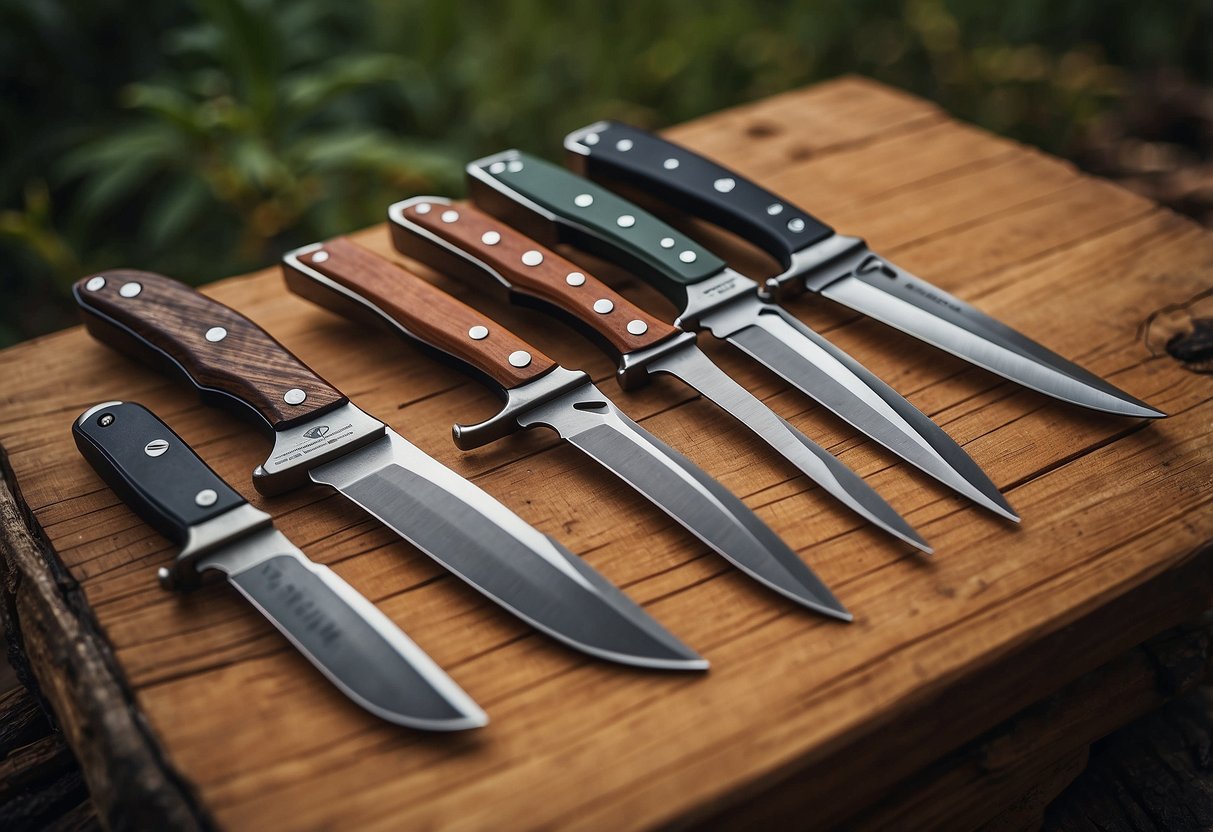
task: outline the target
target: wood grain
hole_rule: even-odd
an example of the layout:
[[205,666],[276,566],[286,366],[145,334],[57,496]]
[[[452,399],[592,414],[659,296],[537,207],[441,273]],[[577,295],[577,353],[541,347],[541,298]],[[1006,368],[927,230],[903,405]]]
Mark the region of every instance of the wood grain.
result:
[[[532,381],[555,367],[555,362],[502,325],[428,283],[396,264],[370,252],[345,238],[336,238],[299,257],[301,262],[370,301],[420,342],[471,366],[508,390]],[[522,353],[527,363],[517,367],[511,360]],[[474,338],[477,328],[482,328],[486,334]],[[296,273],[295,278],[307,279],[305,274]],[[291,266],[284,263],[283,270],[292,271]]]
[[[149,361],[179,368],[204,393],[216,394],[219,401],[234,399],[256,411],[274,430],[289,427],[348,402],[344,396],[307,367],[267,333],[234,310],[200,294],[178,281],[148,272],[115,269],[80,279],[72,289],[87,326],[99,340]],[[292,389],[302,391],[305,397],[292,405],[284,399]]]
[[[497,409],[491,394],[384,333],[346,322],[284,291],[276,269],[205,288],[266,328],[364,408],[583,556],[713,664],[705,678],[684,679],[604,667],[538,639],[353,507],[311,488],[268,499],[240,486],[265,453],[261,437],[72,329],[0,353],[0,443],[64,582],[97,621],[148,736],[211,820],[226,828],[646,828],[740,817],[843,825],[909,777],[1142,641],[1204,611],[1213,596],[1213,383],[1145,342],[1140,328],[1156,309],[1187,309],[1212,287],[1213,237],[1190,222],[1037,152],[948,120],[936,107],[864,80],[843,79],[695,121],[667,135],[732,166],[942,287],[1173,415],[1149,426],[1076,410],[1025,390],[818,298],[799,298],[789,308],[929,413],[987,470],[1024,516],[1012,531],[910,469],[733,351],[707,342],[705,352],[761,399],[864,476],[936,546],[929,562],[865,527],[692,391],[663,380],[617,398],[623,410],[720,479],[809,560],[857,617],[851,626],[817,620],[751,586],[653,507],[551,437],[532,430],[466,455],[453,449],[448,426]],[[471,738],[423,737],[381,724],[321,684],[263,620],[218,586],[177,598],[160,591],[153,575],[173,549],[116,501],[73,450],[69,421],[95,400],[138,400],[152,408],[310,555],[372,599],[489,711],[493,723]],[[478,298],[476,305],[554,358],[602,380],[615,373],[614,361],[536,312]],[[642,307],[664,316],[671,307],[654,291],[589,257],[561,251]],[[65,657],[38,657],[43,686],[57,685],[56,707],[77,715],[94,701],[61,680]],[[771,272],[770,258],[714,232],[709,244],[750,277]],[[382,226],[354,236],[356,244],[403,263]],[[440,288],[467,298],[465,286],[412,263]],[[103,759],[104,744],[77,730],[71,743]]]
[[[402,213],[406,219],[475,257],[508,283],[512,293],[525,298],[538,300],[569,315],[603,339],[616,356],[650,347],[679,333],[673,326],[642,310],[579,266],[522,234],[508,225],[466,203],[446,208],[422,202],[408,206]],[[443,248],[399,223],[391,223],[392,240],[399,251],[440,270],[447,261]],[[479,286],[484,286],[491,277],[479,268]],[[633,333],[629,329],[636,321],[643,325],[641,332]],[[523,256],[539,261],[528,265]],[[606,302],[605,312],[595,306]]]

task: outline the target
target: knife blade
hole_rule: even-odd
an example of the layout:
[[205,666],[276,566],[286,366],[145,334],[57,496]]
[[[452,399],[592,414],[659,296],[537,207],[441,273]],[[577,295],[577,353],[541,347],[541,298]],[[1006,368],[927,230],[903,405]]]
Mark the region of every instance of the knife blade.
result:
[[768,292],[784,299],[810,290],[881,321],[996,374],[1054,398],[1099,411],[1138,418],[1159,418],[1165,414],[987,315],[870,251],[864,240],[838,234],[821,220],[746,178],[679,145],[632,126],[615,122],[600,122],[569,134],[565,141],[571,165],[594,180],[629,184],[693,215],[700,216],[753,241],[781,263],[783,272],[765,281]]
[[675,324],[688,329],[705,329],[718,338],[728,341],[876,441],[931,476],[990,511],[1015,522],[1020,519],[977,463],[937,425],[880,379],[779,306],[760,296],[758,284],[733,270],[707,250],[637,206],[598,185],[553,164],[512,149],[469,164],[469,195],[478,206],[546,242],[569,242],[589,252],[621,264],[663,292],[682,310]]
[[[415,275],[342,237],[286,254],[283,272],[292,291],[356,319],[374,319],[464,368],[505,396],[503,410],[479,424],[454,426],[455,442],[463,449],[475,448],[523,428],[543,426],[553,429],[565,440],[620,478],[713,549],[760,583],[817,612],[847,621],[851,616],[819,579],[744,503],[678,452],[661,442],[617,409],[582,372],[565,369],[512,332]],[[447,206],[442,213],[448,223],[458,221],[458,211]]]
[[234,405],[270,426],[275,444],[267,460],[254,473],[254,484],[262,493],[273,494],[311,482],[330,486],[501,607],[565,644],[597,657],[637,666],[691,670],[705,669],[707,663],[668,632],[591,567],[552,538],[536,530],[495,499],[432,458],[356,406],[248,318],[178,282],[153,273],[121,270],[105,272],[78,281],[73,290],[88,330],[103,343],[180,370],[207,400]]
[[141,404],[113,401],[90,407],[73,423],[73,436],[82,455],[128,506],[181,548],[173,567],[160,569],[160,582],[169,590],[195,587],[209,570],[220,573],[325,676],[361,707],[392,723],[425,730],[454,731],[487,725],[487,717],[474,701],[383,613],[327,567],[312,562],[277,529],[269,516],[253,507],[207,466],[179,436]]
[[453,206],[443,197],[418,196],[389,207],[393,243],[399,251],[439,270],[473,282],[504,287],[513,302],[537,305],[569,320],[619,362],[618,381],[626,389],[642,386],[654,372],[675,376],[727,412],[844,505],[891,534],[929,554],[932,549],[898,513],[849,468],[803,434],[722,371],[696,345],[696,334],[682,331],[646,313],[586,271],[496,219],[468,205],[459,205],[454,222],[441,219]]

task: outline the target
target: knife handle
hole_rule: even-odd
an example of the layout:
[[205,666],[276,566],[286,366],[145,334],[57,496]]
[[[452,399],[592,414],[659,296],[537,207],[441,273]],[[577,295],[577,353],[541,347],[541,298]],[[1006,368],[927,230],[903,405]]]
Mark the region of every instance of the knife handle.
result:
[[[645,312],[571,262],[496,219],[468,205],[452,206],[442,198],[420,197],[407,201],[391,211],[393,242],[399,251],[439,270],[450,270],[450,254],[460,255],[461,263],[484,277],[492,277],[505,286],[515,298],[567,315],[619,355],[649,347],[679,333],[676,328]],[[466,274],[468,268],[453,270]]]
[[127,402],[109,402],[92,407],[75,421],[72,430],[78,450],[113,491],[143,519],[175,543],[183,546],[187,541],[191,528],[244,504],[245,500],[201,460],[186,443],[143,405]]
[[[421,344],[478,372],[508,390],[548,373],[557,363],[504,327],[403,268],[376,255],[343,237],[287,255],[282,266],[290,289],[331,310],[352,317],[351,293],[382,320]],[[324,278],[336,285],[325,285]]]
[[234,310],[170,278],[148,272],[115,270],[82,279],[72,287],[87,329],[101,341],[141,359],[173,367],[184,373],[205,398],[224,404],[238,403],[260,415],[276,432],[348,403],[347,399],[257,325]]
[[469,193],[477,205],[492,213],[503,212],[502,196],[512,203],[511,208],[526,208],[530,219],[555,227],[555,236],[605,258],[620,262],[679,304],[685,299],[686,288],[724,270],[725,262],[646,211],[601,186],[556,165],[516,150],[469,164]]
[[593,179],[632,185],[684,211],[710,221],[757,244],[788,267],[795,252],[831,236],[835,232],[824,223],[744,177],[689,150],[636,127],[616,122],[602,122],[570,134],[565,141],[571,166]]

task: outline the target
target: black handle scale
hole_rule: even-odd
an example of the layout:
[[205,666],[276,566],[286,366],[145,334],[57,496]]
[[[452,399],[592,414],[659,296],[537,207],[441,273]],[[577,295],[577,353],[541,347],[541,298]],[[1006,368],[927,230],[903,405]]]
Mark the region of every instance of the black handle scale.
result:
[[635,204],[566,169],[526,153],[511,151],[499,160],[488,159],[470,164],[470,195],[477,206],[491,214],[501,207],[478,187],[484,182],[492,182],[493,195],[508,197],[513,207],[530,209],[529,202],[557,217],[559,238],[625,266],[679,304],[685,300],[686,288],[709,278],[725,269],[725,262],[694,241]]
[[114,492],[143,519],[176,544],[184,544],[191,528],[247,502],[201,460],[185,442],[150,411],[137,403],[111,402],[91,409],[73,423],[73,437],[82,455]]
[[616,122],[606,122],[602,125],[576,132],[565,138],[571,163],[591,179],[632,185],[682,210],[710,221],[757,244],[788,267],[795,252],[833,235],[834,231],[823,222],[738,174],[689,150],[636,127]]

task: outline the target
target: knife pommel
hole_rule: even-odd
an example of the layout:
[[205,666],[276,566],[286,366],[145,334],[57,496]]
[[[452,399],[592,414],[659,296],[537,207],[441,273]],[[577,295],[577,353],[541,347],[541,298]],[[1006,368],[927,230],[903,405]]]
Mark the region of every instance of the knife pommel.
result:
[[181,370],[205,396],[224,404],[238,403],[254,411],[277,432],[346,404],[348,400],[255,323],[234,310],[170,278],[147,272],[122,270],[104,272],[78,281],[72,289],[88,330],[100,340],[138,358]]
[[[676,329],[637,307],[582,268],[517,231],[501,221],[469,205],[454,206],[441,197],[417,197],[392,206],[389,212],[393,241],[398,250],[434,268],[457,272],[461,277],[478,271],[482,287],[490,277],[506,287],[515,297],[537,302],[549,309],[571,318],[578,326],[600,340],[617,356],[650,347],[677,334]],[[451,269],[451,257],[462,259],[463,268]]]

